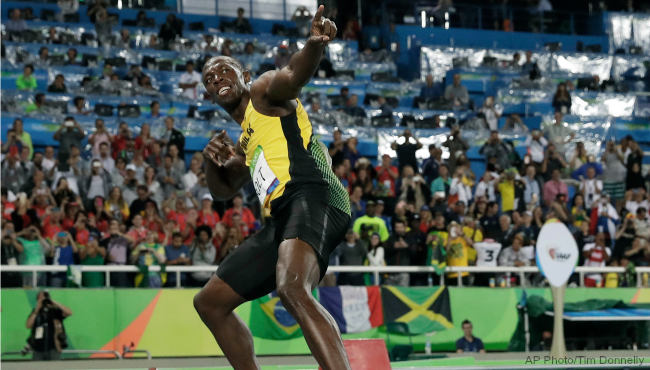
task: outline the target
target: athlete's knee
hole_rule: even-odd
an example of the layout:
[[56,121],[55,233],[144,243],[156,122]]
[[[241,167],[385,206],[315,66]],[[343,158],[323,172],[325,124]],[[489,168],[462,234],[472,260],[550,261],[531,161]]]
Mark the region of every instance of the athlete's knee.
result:
[[232,312],[241,302],[242,298],[237,296],[228,285],[221,280],[215,277],[202,289],[196,294],[193,300],[194,307],[200,317],[204,318],[210,315],[223,315]]
[[285,308],[290,311],[293,311],[301,308],[308,304],[313,297],[303,282],[296,279],[280,279],[277,283],[277,293]]

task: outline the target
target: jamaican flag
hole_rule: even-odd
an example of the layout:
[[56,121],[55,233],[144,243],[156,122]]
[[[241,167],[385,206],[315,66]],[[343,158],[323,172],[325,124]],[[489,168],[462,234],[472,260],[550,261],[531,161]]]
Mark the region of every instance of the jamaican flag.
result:
[[251,304],[250,329],[253,336],[266,339],[283,340],[296,338],[302,336],[302,332],[299,326],[295,320],[283,306],[275,291],[268,295],[252,301]]
[[447,287],[428,287],[408,288],[389,286],[384,286],[382,289],[382,300],[385,322],[400,322],[408,324],[411,333],[417,335],[437,331],[441,331],[453,327],[451,314],[449,293]]

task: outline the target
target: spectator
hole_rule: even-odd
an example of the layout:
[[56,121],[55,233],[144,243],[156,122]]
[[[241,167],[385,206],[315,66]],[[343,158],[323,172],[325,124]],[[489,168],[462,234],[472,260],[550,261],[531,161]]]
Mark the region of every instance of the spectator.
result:
[[[53,247],[50,256],[53,258],[52,265],[62,265],[67,266],[74,265],[75,256],[79,251],[75,242],[69,232],[59,232],[56,237],[52,246]],[[50,280],[50,285],[59,288],[67,286],[67,281],[66,272],[60,272],[56,273],[51,273]]]
[[[96,18],[94,22],[95,26],[95,30],[97,35],[98,42],[100,46],[106,46],[111,44],[112,34],[112,30],[113,26],[117,24],[117,20],[113,17],[109,17],[107,10],[102,7],[96,10]],[[88,12],[92,11],[92,7]]]
[[87,10],[87,15],[92,23],[95,23],[97,17],[97,13],[101,10],[106,10],[106,4],[105,0],[96,0],[92,6],[89,6]]
[[461,85],[461,79],[460,74],[456,73],[453,77],[453,85],[448,85],[445,90],[443,98],[448,102],[450,109],[456,110],[460,110],[467,109],[469,102],[469,96],[467,88]]
[[284,44],[281,44],[278,48],[278,52],[275,58],[274,62],[276,69],[282,69],[289,65],[289,61],[290,61],[292,56],[291,55],[288,50],[288,46]]
[[296,26],[301,37],[309,37],[309,32],[311,28],[311,21],[313,17],[305,6],[298,6],[291,17],[291,21],[295,22]]
[[65,65],[80,65],[80,61],[77,61],[77,56],[78,54],[77,49],[73,48],[69,48],[67,52],[67,58],[65,61]]
[[443,164],[442,157],[442,150],[433,145],[428,146],[430,157],[425,159],[422,165],[422,173],[425,179],[426,183],[430,186],[435,179],[439,177],[439,167]]
[[[599,232],[596,235],[594,243],[590,243],[585,245],[582,252],[585,259],[584,266],[591,267],[605,267],[606,263],[611,257],[611,249],[605,245],[605,240],[606,242],[605,233]],[[584,287],[601,287],[603,278],[601,274],[589,274],[585,276]]]
[[168,147],[168,153],[172,158],[172,168],[176,170],[177,172],[181,174],[185,173],[185,164],[184,160],[179,157],[179,151],[177,145],[173,144],[169,144]]
[[[565,145],[571,141],[575,138],[575,132],[569,128],[567,124],[563,122],[563,113],[556,110],[553,125],[547,125],[545,129],[545,133],[551,143],[553,143],[558,152],[563,156],[565,152]],[[571,137],[567,140],[567,136]]]
[[488,201],[492,202],[496,202],[496,193],[497,185],[499,182],[499,177],[495,172],[486,171],[482,177],[476,188],[475,195],[475,200],[481,198]]
[[[359,239],[353,230],[349,229],[346,234],[345,239],[335,250],[334,252],[340,259],[340,265],[345,266],[362,266],[368,252],[366,247],[363,242]],[[364,277],[362,273],[339,273],[337,284],[341,286],[342,285],[362,286],[365,285]]]
[[336,72],[333,67],[332,62],[328,59],[326,50],[324,49],[317,69],[313,77],[322,78],[331,78],[336,76]]
[[527,137],[524,145],[527,147],[529,152],[532,163],[535,167],[536,170],[540,170],[544,159],[545,148],[548,144],[548,141],[544,138],[539,130],[533,130]]
[[12,128],[15,134],[15,139],[20,142],[21,146],[25,146],[29,148],[30,153],[29,158],[31,159],[34,153],[32,141],[30,133],[24,131],[24,126],[23,122],[20,118],[16,118],[13,123],[13,127]]
[[253,30],[251,25],[248,20],[244,17],[245,10],[242,8],[238,8],[237,13],[237,17],[232,23],[232,25],[235,29],[236,33],[249,34],[253,33]]
[[128,204],[125,200],[122,194],[122,189],[118,186],[114,186],[111,191],[107,200],[104,205],[106,211],[110,215],[115,219],[120,221],[129,219],[130,213]]
[[596,171],[594,167],[589,167],[587,170],[587,179],[582,178],[579,187],[580,192],[584,197],[585,202],[584,206],[588,213],[591,208],[593,204],[597,203],[603,190],[603,182],[595,178],[596,174]]
[[469,143],[463,138],[459,127],[455,125],[451,128],[451,131],[447,137],[447,140],[441,145],[449,149],[449,159],[447,160],[449,171],[454,174],[456,170],[456,163],[458,159],[460,153],[465,153],[469,148]]
[[351,222],[354,223],[356,219],[362,217],[365,213],[366,201],[362,200],[363,190],[361,186],[358,186],[353,188],[350,195],[351,213]]
[[18,154],[10,155],[12,154],[6,156],[4,163],[2,165],[2,185],[15,194],[18,194],[23,186],[27,181],[29,174],[27,170],[20,164]]
[[[42,291],[37,294],[37,299],[36,306],[27,319],[26,326],[30,331],[30,336],[28,340],[30,347],[33,352],[32,359],[35,361],[52,361],[60,360],[61,356],[61,349],[65,344],[60,333],[66,333],[63,324],[63,320],[73,314],[69,308],[62,304],[51,299],[49,292]],[[53,328],[49,330],[42,328]]]
[[[79,257],[82,265],[105,265],[106,249],[99,246],[97,238],[94,236],[90,236],[87,246],[79,251]],[[83,287],[96,288],[100,288],[105,286],[105,274],[102,272],[82,272],[82,283]]]
[[141,80],[145,75],[142,71],[142,67],[136,64],[135,64],[130,66],[130,68],[127,74],[123,79],[126,81],[130,81],[135,85],[139,85]]
[[101,142],[99,145],[99,154],[96,158],[100,160],[103,169],[107,171],[110,174],[114,172],[115,166],[115,161],[110,155],[110,150],[108,142]]
[[[145,242],[139,245],[131,254],[131,261],[137,266],[143,266],[162,265],[166,263],[165,248],[156,242],[157,234],[148,230]],[[161,287],[163,284],[160,272],[148,271],[148,268],[143,271],[147,271],[147,275],[139,274],[136,277],[135,282],[136,288],[141,286],[150,288]]]
[[[98,118],[95,122],[96,129],[94,133],[90,135],[88,141],[92,146],[92,152],[93,158],[101,158],[101,162],[105,162],[104,156],[111,159],[109,153],[108,149],[114,138],[108,131],[105,126],[104,119]],[[106,148],[103,150],[106,152],[102,156],[101,148],[104,143]],[[113,165],[108,167],[107,171],[111,172],[114,165],[114,160]],[[79,97],[74,99],[80,99],[83,103],[83,98]]]
[[86,103],[84,98],[78,96],[73,99],[73,105],[72,109],[71,114],[87,115],[91,112],[86,109],[85,104]]
[[[57,181],[53,182],[54,196],[58,206],[63,208],[65,204],[69,203],[69,208],[76,206],[78,211],[78,204],[73,204],[76,199],[76,195],[74,191],[70,189],[70,187],[66,177],[60,176]],[[70,217],[70,223],[72,223],[74,218]],[[66,230],[70,228],[67,226]]]
[[534,165],[528,165],[526,168],[526,176],[522,178],[522,180],[526,187],[524,193],[524,201],[526,205],[539,206],[542,196],[539,183],[536,179],[536,171]]
[[564,114],[569,114],[572,105],[571,101],[571,97],[568,91],[565,83],[559,83],[556,92],[554,95],[552,105],[555,109],[555,111]]
[[437,86],[434,83],[433,75],[429,74],[426,77],[426,84],[421,89],[419,96],[426,99],[437,100],[443,95],[441,89]]
[[527,132],[528,132],[528,128],[522,120],[518,114],[514,113],[507,117],[504,125],[501,131]]
[[229,228],[234,226],[233,217],[236,213],[241,217],[241,221],[247,226],[248,230],[255,230],[255,217],[251,210],[243,205],[243,197],[241,193],[236,193],[232,200],[233,206],[226,211],[223,216],[222,222]]
[[[17,239],[15,240],[22,246],[21,257],[21,265],[27,265],[31,266],[38,265],[45,265],[45,255],[49,255],[51,250],[51,246],[42,236],[37,226],[32,225],[24,228],[16,234]],[[35,287],[33,284],[32,274],[25,274],[23,277],[23,286]],[[45,286],[46,275],[40,272],[37,277],[37,286]],[[19,250],[21,248],[15,248]]]
[[127,139],[126,137],[126,145],[124,149],[120,150],[117,154],[116,159],[120,158],[124,159],[127,164],[131,164],[136,153],[135,141],[132,137],[128,137]]
[[54,82],[48,87],[48,93],[66,93],[67,89],[64,83],[64,77],[62,74],[58,74],[55,78]]
[[81,140],[86,137],[84,131],[76,120],[72,117],[66,117],[59,130],[54,133],[53,139],[60,142],[58,158],[60,163],[66,163],[70,155],[73,146],[77,148],[81,148]]
[[198,183],[189,191],[194,199],[204,199],[205,195],[211,195],[210,191],[209,191],[207,183],[206,176],[204,172],[200,172],[198,175]]
[[547,207],[559,197],[557,196],[564,196],[564,200],[563,203],[566,204],[566,198],[568,194],[567,184],[560,180],[560,169],[555,169],[552,173],[552,178],[544,184],[543,190],[544,196],[544,201]]
[[83,178],[81,185],[82,193],[85,194],[86,204],[88,204],[97,197],[101,197],[106,200],[111,188],[112,179],[108,171],[102,168],[102,162],[98,159],[93,159],[90,172],[87,177]]
[[192,189],[198,182],[198,175],[201,170],[201,165],[200,161],[196,158],[192,158],[190,165],[190,168],[187,173],[183,175],[183,181],[185,189]]
[[512,212],[515,208],[515,178],[516,170],[512,169],[505,170],[505,176],[502,177],[500,182],[498,185],[498,190],[501,196],[501,211],[505,213]]
[[[626,184],[626,190],[632,190],[645,189],[645,180],[641,172],[641,164],[636,162],[631,165],[630,171],[629,169],[627,173]],[[588,169],[593,169],[595,173],[595,170],[592,166]]]
[[58,6],[61,11],[57,13],[56,18],[58,22],[65,22],[65,16],[75,14],[78,12],[79,6],[79,2],[76,0],[58,0],[57,3]]
[[486,142],[479,151],[479,154],[483,155],[489,162],[491,158],[494,158],[501,169],[507,169],[511,167],[511,164],[509,158],[510,149],[499,137],[498,131],[491,131],[490,136]]
[[364,227],[368,230],[369,234],[376,233],[380,235],[382,242],[386,241],[388,239],[389,235],[386,224],[383,219],[376,217],[375,212],[375,201],[367,201],[365,209],[366,215],[358,218],[354,221],[353,228],[354,232],[358,235],[360,235],[362,230]]
[[[411,256],[415,254],[417,246],[412,241],[406,233],[406,225],[404,221],[400,220],[396,220],[394,226],[394,232],[390,237],[384,240],[385,259],[388,266],[409,266],[411,263]],[[383,283],[386,285],[392,285],[405,287],[409,286],[410,278],[409,273],[394,273],[387,276]]]
[[255,51],[254,46],[252,42],[247,42],[244,49],[244,54],[238,55],[238,59],[245,69],[251,72],[251,74],[257,75],[260,68],[260,66],[264,59],[263,55]]
[[449,195],[451,180],[449,176],[449,169],[446,163],[442,163],[439,167],[439,177],[434,180],[431,184],[431,194],[435,195],[436,193],[444,192],[443,199]]
[[145,216],[146,207],[148,203],[154,202],[150,197],[149,188],[145,185],[141,184],[137,186],[137,198],[130,203],[129,211],[130,219],[131,220],[137,215]]
[[[453,220],[448,227],[449,236],[445,248],[447,252],[447,266],[468,266],[470,250],[472,250],[474,242],[469,236],[465,235],[460,225]],[[458,273],[449,273],[447,275],[448,281],[450,285],[458,285]],[[468,279],[469,273],[467,272],[462,272],[461,275],[462,285],[469,285]]]
[[355,41],[358,39],[358,35],[360,31],[360,26],[358,21],[353,17],[348,20],[348,21],[345,28],[342,33],[342,39],[348,41]]
[[486,353],[483,342],[478,338],[473,336],[472,331],[473,327],[471,322],[468,320],[462,321],[462,328],[465,335],[456,341],[456,353]]
[[166,21],[161,27],[158,36],[162,41],[164,49],[168,50],[171,48],[171,44],[178,36],[182,36],[182,30],[179,26],[174,14],[171,13],[166,16]]
[[25,107],[25,113],[28,114],[33,112],[40,113],[45,104],[45,94],[41,93],[37,93],[34,97],[34,102],[30,104]]
[[353,184],[352,188],[361,187],[363,191],[362,199],[366,200],[370,199],[374,197],[376,186],[376,182],[370,178],[369,171],[365,169],[357,170],[358,173],[356,181]]
[[[13,266],[18,265],[19,258],[23,251],[23,246],[16,239],[16,235],[13,229],[13,224],[10,222],[3,224],[1,250],[1,265],[9,265]],[[1,281],[2,285],[2,288],[15,288],[22,287],[22,278],[20,273],[14,272],[3,272]],[[3,207],[3,211],[7,209]]]
[[405,166],[410,166],[414,170],[418,170],[418,164],[416,156],[416,152],[423,146],[416,137],[413,137],[410,130],[406,129],[400,137],[396,141],[391,144],[391,149],[396,151],[399,165],[399,171],[403,172]]
[[589,162],[589,157],[587,152],[582,142],[578,142],[576,145],[575,151],[572,155],[569,161],[569,165],[572,171],[579,169],[583,165]]
[[[23,74],[17,78],[16,83],[16,87],[18,90],[29,91],[33,91],[38,87],[36,79],[33,75],[34,69],[33,65],[27,63],[23,68]],[[14,10],[19,12],[18,8]]]
[[548,181],[550,180],[554,171],[556,170],[561,171],[568,166],[565,161],[563,156],[556,150],[556,146],[552,143],[549,143],[545,157],[541,167],[541,171],[543,175],[543,180]]
[[[130,254],[130,247],[134,241],[130,236],[126,235],[120,231],[120,221],[113,219],[109,223],[109,229],[108,236],[100,242],[100,246],[106,249],[106,257],[107,265],[120,266],[124,266],[127,262],[127,258]],[[116,287],[126,287],[130,285],[128,282],[126,272],[111,272],[110,275],[111,286]]]
[[226,257],[244,241],[244,238],[241,233],[240,228],[232,227],[227,229],[226,233],[226,237],[220,247],[219,257],[221,261]]
[[[146,158],[145,162],[151,167],[155,169],[161,168],[164,163],[164,157],[162,154],[161,144],[157,141],[154,141],[151,145],[151,153]],[[136,141],[137,144],[137,138]]]
[[[172,236],[172,243],[165,247],[166,265],[190,265],[192,261],[190,257],[191,255],[190,250],[187,245],[183,244],[183,239],[181,233],[174,233]],[[176,274],[168,274],[166,286],[171,287],[176,286]],[[187,286],[187,273],[181,273],[181,286]]]
[[347,105],[350,98],[349,93],[349,88],[346,86],[344,86],[340,88],[340,96],[342,99],[344,103],[344,105]]
[[148,118],[154,119],[162,117],[162,115],[160,111],[160,103],[157,101],[152,101],[150,105],[150,112],[148,116]]
[[129,30],[124,28],[120,30],[119,36],[117,36],[114,40],[113,46],[117,47],[118,48],[127,50],[132,48],[132,43]]
[[[373,233],[371,236],[369,245],[368,246],[368,252],[366,256],[369,266],[378,267],[387,266],[384,257],[385,253],[384,249],[383,244],[378,233]],[[379,282],[374,282],[374,276],[371,282],[372,284],[376,284]]]
[[162,185],[164,198],[167,199],[177,190],[182,190],[183,186],[182,180],[182,176],[173,166],[173,161],[172,156],[168,154],[165,156],[164,165],[158,172],[156,180]]
[[504,248],[499,256],[499,266],[506,266],[515,267],[530,266],[533,264],[534,254],[530,252],[530,248],[524,248],[524,239],[521,234],[517,234],[513,237],[511,246]]
[[9,32],[13,32],[18,33],[27,30],[28,28],[27,24],[24,19],[21,19],[21,13],[20,9],[15,8],[11,13],[11,19],[5,23],[5,29]]
[[526,51],[525,55],[526,59],[523,65],[522,66],[522,75],[524,75],[528,76],[532,80],[538,78],[539,74],[539,70],[538,66],[536,62],[532,60],[532,52],[530,51]]
[[347,103],[347,105],[344,109],[345,113],[352,117],[357,117],[364,118],[366,117],[366,113],[364,109],[363,108],[358,106],[358,95],[354,94],[353,93]]
[[391,159],[388,154],[384,154],[381,158],[381,165],[374,168],[377,173],[376,180],[377,178],[377,196],[393,198],[396,194],[395,189],[395,180],[399,177],[399,173],[397,167],[391,165]]
[[[197,236],[194,240],[190,248],[191,264],[197,266],[209,266],[213,264],[217,254],[216,249],[211,240],[212,238],[212,230],[210,226],[206,225],[200,226],[195,230]],[[191,274],[192,286],[203,287],[213,274],[213,272],[195,272]]]
[[183,90],[182,95],[190,99],[198,99],[198,86],[202,81],[201,74],[194,70],[194,62],[188,61],[186,64],[186,72],[181,75],[180,78],[179,87]]
[[485,101],[479,112],[483,114],[489,130],[491,131],[498,130],[498,120],[501,118],[502,110],[494,106],[494,96],[488,96]]
[[333,136],[333,141],[329,145],[328,150],[329,148],[329,154],[332,159],[332,165],[335,166],[342,163],[345,157],[346,142],[342,138],[342,133],[339,129],[335,129]]
[[183,134],[178,130],[174,128],[174,121],[173,117],[168,116],[165,120],[166,131],[163,135],[160,140],[161,143],[169,148],[170,145],[176,145],[179,152],[178,157],[184,161],[185,138]]
[[485,215],[480,218],[479,221],[483,235],[485,239],[491,239],[496,240],[500,235],[500,223],[498,214],[499,208],[498,204],[494,202],[487,203],[486,211]]
[[603,191],[610,195],[614,201],[619,201],[624,198],[625,194],[627,170],[624,164],[624,154],[620,152],[616,149],[614,141],[608,141],[606,145],[606,149],[601,158],[602,163],[605,164],[602,178],[603,180]]
[[457,167],[456,172],[449,186],[449,194],[450,196],[449,201],[452,202],[456,201],[460,202],[464,205],[468,205],[472,199],[471,187],[469,184],[469,179],[465,177],[463,169],[461,167]]

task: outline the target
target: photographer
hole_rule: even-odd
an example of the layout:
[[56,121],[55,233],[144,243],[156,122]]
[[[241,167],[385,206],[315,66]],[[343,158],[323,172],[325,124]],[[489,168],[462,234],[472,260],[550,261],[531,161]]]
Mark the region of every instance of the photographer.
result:
[[[17,242],[12,223],[8,222],[3,229],[3,233],[1,247],[1,261],[2,265],[12,265],[14,266],[18,264],[19,256],[24,250],[22,245]],[[2,288],[17,287],[22,287],[22,279],[19,272],[3,272],[2,275],[1,282]],[[11,225],[10,229],[7,225]]]
[[497,159],[497,164],[503,169],[511,168],[511,164],[509,159],[510,149],[499,137],[498,131],[491,131],[490,136],[484,145],[479,149],[479,154],[484,156],[488,160],[493,157]]
[[450,134],[447,139],[442,145],[448,148],[449,152],[449,158],[447,162],[449,165],[449,169],[451,173],[454,173],[459,152],[465,153],[470,147],[467,141],[462,138],[461,131],[458,125],[453,125]]
[[413,170],[418,171],[418,163],[416,157],[416,152],[423,146],[416,137],[414,137],[409,129],[405,129],[402,135],[396,141],[391,144],[391,149],[396,151],[399,165],[399,171],[402,172],[405,166],[409,165]]
[[555,169],[559,170],[560,172],[566,168],[567,164],[564,159],[562,155],[557,151],[553,143],[549,143],[546,154],[542,163],[541,169],[541,173],[544,177],[544,181],[550,181],[550,180]]
[[49,292],[43,291],[38,293],[36,307],[29,316],[26,323],[26,327],[32,331],[28,341],[29,346],[33,349],[33,355],[32,359],[36,361],[44,361],[59,360],[61,356],[61,351],[67,347],[67,339],[64,328],[62,323],[64,319],[72,315],[72,311],[64,305],[51,299]]

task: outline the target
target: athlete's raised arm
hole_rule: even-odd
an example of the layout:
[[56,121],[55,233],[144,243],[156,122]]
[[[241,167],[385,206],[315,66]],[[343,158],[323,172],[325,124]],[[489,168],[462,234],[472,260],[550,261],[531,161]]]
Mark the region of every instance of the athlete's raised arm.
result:
[[204,150],[203,154],[206,160],[205,171],[209,190],[215,200],[227,200],[233,197],[250,179],[249,169],[246,165],[245,155],[238,141],[235,145],[223,130],[218,136],[213,137]]
[[335,37],[337,32],[336,25],[329,19],[322,17],[325,6],[321,5],[312,20],[311,35],[308,39],[303,49],[292,56],[288,65],[284,68],[276,72],[267,72],[259,78],[261,85],[267,85],[264,94],[265,98],[270,101],[279,101],[296,99],[299,95],[303,86],[308,83],[316,71],[322,56],[323,50]]

